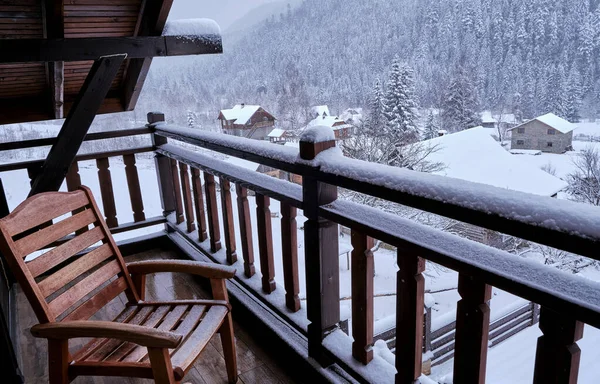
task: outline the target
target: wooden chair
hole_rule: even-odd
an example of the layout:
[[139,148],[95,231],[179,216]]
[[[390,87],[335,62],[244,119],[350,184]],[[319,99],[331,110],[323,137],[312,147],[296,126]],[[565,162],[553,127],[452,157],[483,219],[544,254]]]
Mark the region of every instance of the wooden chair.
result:
[[[82,186],[78,191],[67,193],[52,192],[40,194],[26,200],[9,215],[0,221],[0,249],[33,308],[40,323],[31,328],[33,336],[48,339],[49,379],[50,384],[67,384],[78,376],[118,376],[152,378],[158,383],[178,383],[192,366],[213,335],[220,331],[229,382],[234,384],[237,380],[236,356],[232,322],[225,280],[234,276],[235,270],[229,267],[190,261],[151,261],[126,264],[89,189]],[[214,300],[189,300],[162,302],[144,301],[145,274],[157,272],[185,272],[210,279]],[[128,300],[122,312],[112,321],[93,321],[89,319],[122,292]],[[69,354],[68,341],[74,338],[95,338],[73,354]],[[66,241],[35,258],[26,258],[31,254],[73,233]],[[68,217],[51,225],[50,220],[73,213]],[[101,245],[90,250],[95,243]]]

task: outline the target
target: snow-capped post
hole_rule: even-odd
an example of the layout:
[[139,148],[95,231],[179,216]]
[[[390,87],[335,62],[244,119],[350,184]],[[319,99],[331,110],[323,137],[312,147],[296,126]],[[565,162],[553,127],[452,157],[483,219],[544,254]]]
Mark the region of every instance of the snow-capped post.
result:
[[[161,205],[163,209],[163,215],[166,216],[175,211],[175,202],[173,180],[171,169],[170,159],[161,154],[155,153],[155,167],[157,175]],[[148,128],[155,128],[156,124],[160,123],[165,121],[165,114],[158,112],[151,112],[147,114]],[[154,149],[162,145],[167,144],[167,138],[152,133],[151,136]]]
[[490,321],[490,310],[489,303],[492,291],[491,286],[475,277],[459,273],[458,292],[461,297],[457,304],[457,310],[455,338],[454,371],[454,383],[481,383],[485,382],[486,363],[487,357]]
[[567,315],[555,311],[542,305],[540,313],[539,327],[543,334],[538,338],[535,362],[534,377],[533,384],[552,383],[577,384],[578,375],[581,353],[577,343],[583,336],[584,323],[575,320]]
[[[307,283],[306,292],[307,299],[308,335],[309,355],[325,366],[329,363],[323,352],[322,341],[329,332],[336,329],[340,320],[339,263],[338,224],[319,217],[319,206],[331,203],[337,199],[338,192],[337,187],[320,182],[308,176],[304,176],[302,181],[303,185],[303,200],[304,216],[308,219],[304,224],[306,279]],[[305,160],[313,160],[320,153],[336,146],[335,137],[331,128],[317,126],[306,130],[300,140],[300,159]]]
[[424,278],[422,274],[425,270],[425,260],[414,254],[398,249],[397,260],[399,270],[397,274],[396,321],[396,367],[397,371],[395,383],[412,383],[421,376],[422,368],[423,344],[424,300]]

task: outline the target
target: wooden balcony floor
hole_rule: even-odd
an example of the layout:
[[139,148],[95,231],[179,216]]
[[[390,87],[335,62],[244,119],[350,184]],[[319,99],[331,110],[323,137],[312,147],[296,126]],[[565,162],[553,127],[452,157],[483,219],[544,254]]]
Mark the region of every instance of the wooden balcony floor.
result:
[[[25,377],[25,383],[48,383],[47,356],[47,344],[45,340],[33,338],[29,330],[37,321],[32,309],[21,290],[17,287],[17,312],[16,316],[18,320],[17,343],[20,367]],[[283,371],[242,325],[234,323],[240,379],[238,383],[243,384],[266,383],[297,383]],[[174,299],[211,298],[192,277],[180,274],[163,273],[147,277],[147,299]],[[211,341],[182,383],[206,384],[227,383],[226,369],[218,333]],[[73,383],[115,384],[120,383],[131,384],[152,383],[152,380],[102,377],[78,377]],[[93,320],[107,320],[115,317],[122,307],[123,297],[118,297],[107,306],[105,312],[95,315]],[[154,251],[127,257],[126,262],[142,260],[176,258],[175,254],[170,252]],[[87,340],[79,339],[71,342],[70,346],[74,351]]]

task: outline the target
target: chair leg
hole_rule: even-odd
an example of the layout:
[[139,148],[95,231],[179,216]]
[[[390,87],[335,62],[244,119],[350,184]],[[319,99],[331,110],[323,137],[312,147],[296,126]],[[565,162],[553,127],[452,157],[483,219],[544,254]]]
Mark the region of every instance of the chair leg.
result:
[[175,384],[179,383],[175,380],[170,356],[169,349],[165,348],[148,348],[148,352],[149,358],[151,365],[154,378],[156,384]]
[[224,321],[219,330],[221,338],[224,356],[227,370],[228,380],[230,384],[234,384],[238,381],[237,362],[235,341],[231,313],[228,313]]
[[67,384],[70,382],[68,374],[69,359],[68,342],[67,340],[58,340],[48,339],[49,373],[49,384]]

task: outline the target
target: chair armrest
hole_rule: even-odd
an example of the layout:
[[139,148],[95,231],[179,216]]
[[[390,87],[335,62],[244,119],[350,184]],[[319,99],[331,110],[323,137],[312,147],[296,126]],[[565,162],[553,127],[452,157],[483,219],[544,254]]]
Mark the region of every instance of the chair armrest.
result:
[[34,337],[50,339],[67,340],[73,338],[111,338],[134,343],[145,347],[162,348],[176,348],[182,340],[182,336],[171,332],[161,331],[156,329],[138,325],[118,323],[106,321],[69,321],[65,322],[56,322],[36,325],[31,328],[31,332]]
[[236,270],[231,267],[202,262],[181,260],[160,260],[158,261],[144,261],[128,263],[127,266],[129,273],[133,275],[142,275],[160,272],[166,272],[187,273],[211,279],[228,279],[234,277]]

